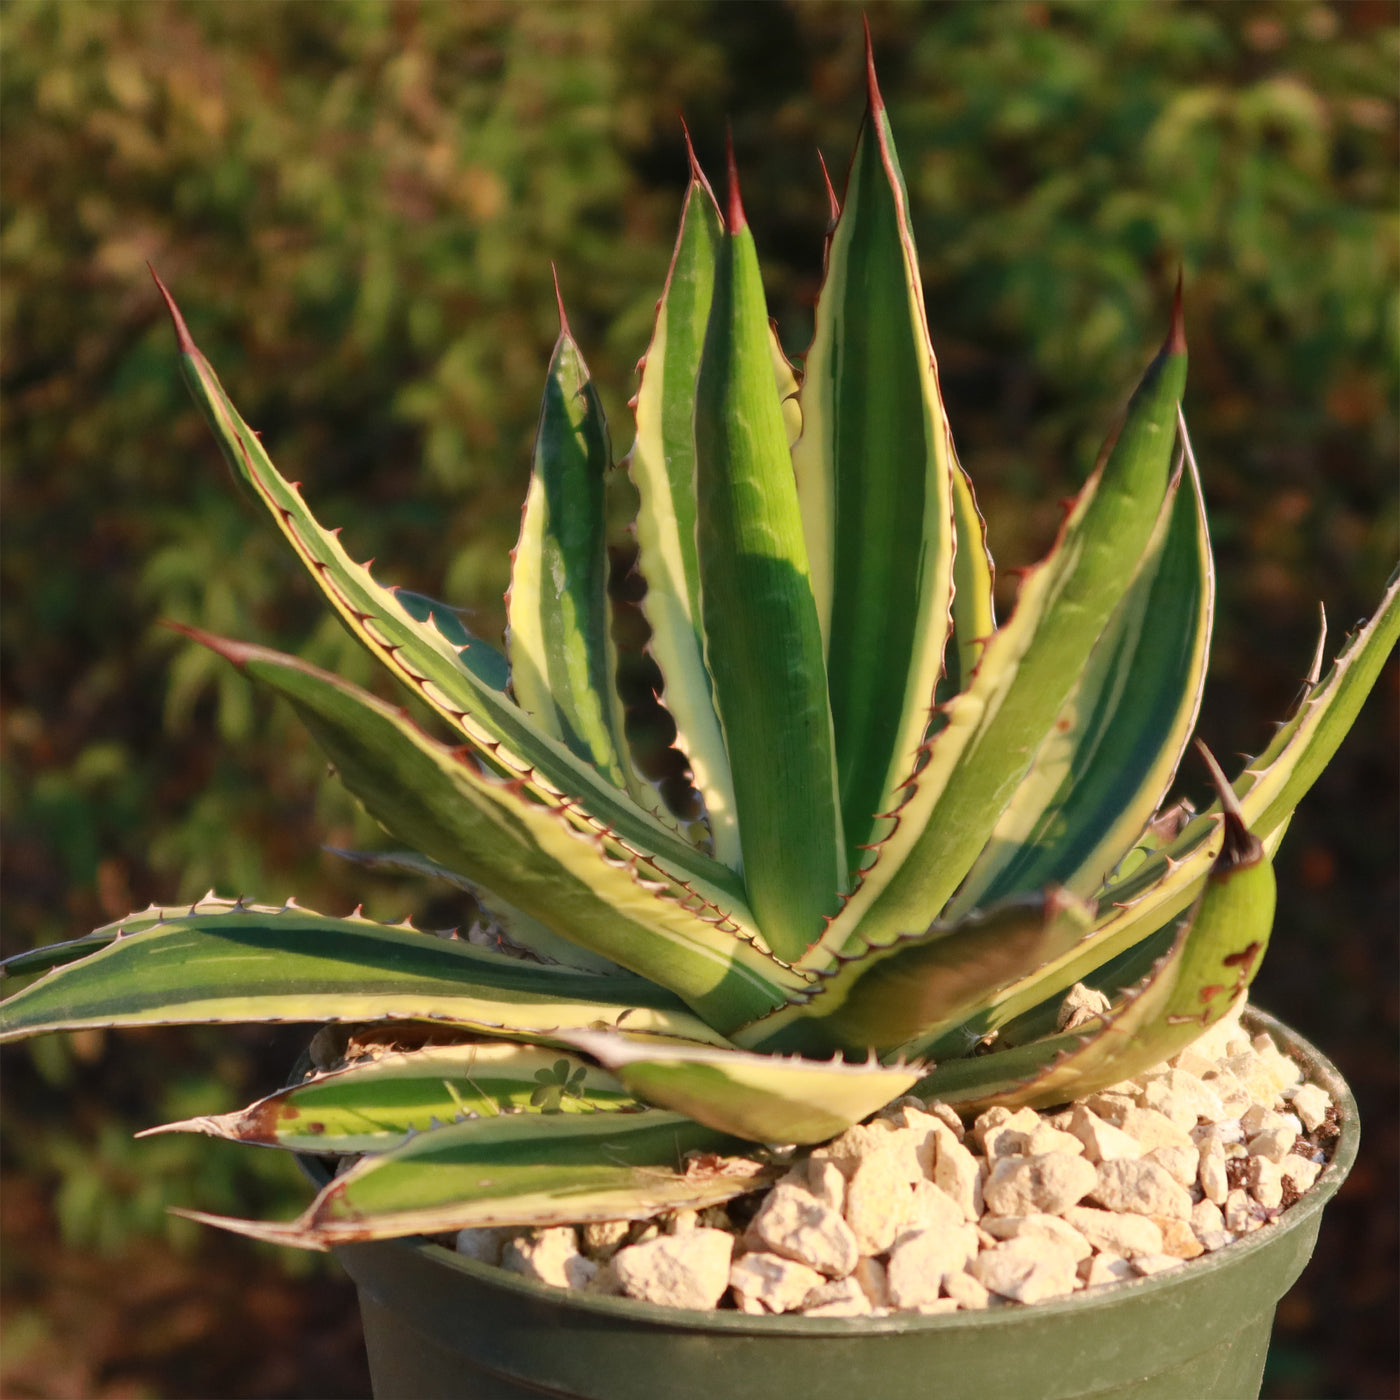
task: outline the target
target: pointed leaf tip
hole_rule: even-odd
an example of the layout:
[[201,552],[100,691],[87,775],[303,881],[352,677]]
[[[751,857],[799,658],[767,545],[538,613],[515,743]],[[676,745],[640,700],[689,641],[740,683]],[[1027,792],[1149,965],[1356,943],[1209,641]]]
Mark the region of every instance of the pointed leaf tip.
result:
[[181,353],[193,355],[197,350],[181,313],[172,295],[149,261],[147,266],[157,288],[164,300],[176,334],[178,347]]
[[884,103],[878,84],[874,62],[872,38],[867,14],[863,13],[862,17],[864,32],[868,98],[871,111],[877,113],[884,110]]
[[[168,619],[162,619],[159,624],[204,646],[241,668],[254,650],[250,645],[212,634],[193,626]],[[214,896],[212,891],[206,898]]]
[[726,126],[726,155],[728,178],[728,215],[729,233],[734,234],[747,228],[747,222],[741,199],[738,175],[732,136],[732,129]]
[[1166,343],[1164,349],[1171,354],[1184,354],[1187,350],[1187,345],[1184,326],[1183,297],[1183,272],[1179,269],[1173,301],[1170,326]]
[[1248,830],[1245,814],[1231,784],[1210,750],[1201,739],[1196,738],[1194,744],[1207,766],[1224,814],[1224,839],[1214,867],[1214,872],[1221,873],[1256,863],[1264,855],[1260,840]]
[[708,182],[699,163],[688,126],[683,115],[678,114],[683,135],[691,178],[692,182],[700,184],[708,188]]
[[840,214],[840,205],[822,152],[818,148],[817,155],[829,203],[830,222],[834,226]]
[[560,330],[560,337],[572,337],[559,284],[557,267],[551,260],[551,269],[559,318]]

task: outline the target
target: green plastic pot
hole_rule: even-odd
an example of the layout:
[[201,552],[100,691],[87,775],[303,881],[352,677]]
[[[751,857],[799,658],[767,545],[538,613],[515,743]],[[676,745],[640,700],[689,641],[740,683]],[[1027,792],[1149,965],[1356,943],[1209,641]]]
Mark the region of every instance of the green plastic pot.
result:
[[344,1247],[335,1251],[359,1290],[370,1367],[377,1400],[514,1400],[542,1396],[603,1400],[913,1400],[1110,1400],[1237,1400],[1258,1395],[1275,1309],[1313,1252],[1323,1207],[1338,1190],[1357,1154],[1359,1131],[1356,1103],[1335,1068],[1309,1044],[1271,1017],[1251,1011],[1247,1024],[1270,1032],[1334,1098],[1343,1129],[1331,1162],[1308,1194],[1271,1226],[1171,1273],[1053,1302],[936,1316],[824,1319],[669,1309],[625,1299],[571,1294],[465,1259],[438,1245],[407,1240]]

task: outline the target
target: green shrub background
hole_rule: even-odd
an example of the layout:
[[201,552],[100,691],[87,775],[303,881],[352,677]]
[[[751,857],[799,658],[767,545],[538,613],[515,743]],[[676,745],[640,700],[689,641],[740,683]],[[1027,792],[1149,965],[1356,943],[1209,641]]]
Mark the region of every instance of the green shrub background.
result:
[[[214,658],[158,625],[166,618],[296,651],[365,683],[382,684],[274,535],[237,494],[183,387],[146,261],[169,283],[231,395],[317,511],[384,578],[448,598],[496,634],[544,369],[556,331],[551,260],[623,452],[630,441],[629,397],[667,263],[686,172],[678,111],[716,180],[729,119],[773,310],[790,353],[809,339],[827,210],[815,150],[840,182],[864,104],[860,8],[836,3],[447,3],[11,0],[0,8],[0,278],[3,450],[4,950],[69,937],[148,902],[240,893],[445,924],[460,912],[443,892],[349,870],[321,849],[376,839],[291,718]],[[1202,732],[1217,753],[1256,752],[1295,696],[1326,601],[1332,640],[1371,607],[1395,558],[1400,299],[1395,7],[1378,3],[873,3],[867,9],[912,200],[933,335],[960,453],[977,486],[1009,606],[1016,567],[1034,562],[1160,335],[1177,268],[1184,270],[1192,360],[1187,405],[1216,539],[1220,606]],[[364,1383],[345,1286],[320,1262],[262,1251],[166,1216],[166,1205],[290,1216],[306,1195],[289,1162],[203,1140],[129,1140],[151,1122],[229,1108],[275,1086],[301,1034],[254,1029],[59,1038],[7,1052],[4,1154],[5,1395],[349,1394]],[[1392,666],[1339,759],[1304,805],[1278,859],[1281,915],[1257,994],[1338,1058],[1370,1112],[1362,1164],[1328,1218],[1316,1265],[1281,1310],[1270,1395],[1379,1394],[1393,1366],[1396,974],[1395,671]]]

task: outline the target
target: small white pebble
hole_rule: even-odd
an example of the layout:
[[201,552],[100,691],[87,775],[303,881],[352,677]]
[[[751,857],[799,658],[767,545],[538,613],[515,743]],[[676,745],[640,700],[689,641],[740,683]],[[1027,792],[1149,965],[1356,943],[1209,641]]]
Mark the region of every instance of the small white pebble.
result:
[[1253,1158],[1264,1158],[1274,1164],[1278,1164],[1292,1151],[1297,1135],[1287,1128],[1271,1128],[1257,1134],[1249,1139],[1248,1146],[1249,1155]]
[[1195,1204],[1192,1209],[1191,1226],[1199,1239],[1206,1233],[1224,1230],[1224,1217],[1219,1205],[1208,1198]]
[[1271,1210],[1281,1206],[1283,1193],[1281,1169],[1275,1161],[1267,1157],[1254,1155],[1250,1157],[1246,1173],[1246,1181],[1250,1193],[1259,1204]]
[[1300,1194],[1304,1193],[1313,1186],[1322,1169],[1321,1164],[1291,1152],[1283,1158],[1279,1165],[1280,1174],[1283,1178],[1292,1181],[1295,1190]]
[[1249,1193],[1242,1187],[1231,1188],[1223,1207],[1223,1212],[1226,1229],[1237,1235],[1257,1229],[1262,1222],[1256,1203],[1251,1201]]
[[1154,1162],[1165,1169],[1175,1182],[1188,1188],[1196,1183],[1200,1160],[1200,1151],[1194,1146],[1158,1146],[1145,1154],[1144,1160]]
[[871,1304],[867,1296],[853,1276],[841,1280],[825,1281],[814,1289],[803,1302],[800,1310],[805,1316],[848,1316],[865,1315],[871,1313]]
[[1092,1288],[1128,1280],[1139,1276],[1129,1260],[1116,1254],[1102,1253],[1094,1256],[1080,1265],[1079,1277],[1086,1287]]
[[927,1110],[929,1114],[942,1120],[960,1141],[964,1140],[966,1129],[959,1115],[949,1105],[938,1100],[930,1100],[927,1104]]
[[1220,1144],[1214,1143],[1210,1150],[1201,1152],[1198,1180],[1204,1198],[1218,1207],[1224,1204],[1229,1190],[1225,1151]]
[[1233,1233],[1223,1228],[1217,1231],[1209,1231],[1203,1232],[1197,1236],[1206,1252],[1214,1252],[1234,1242],[1237,1236]]
[[1151,1276],[1171,1271],[1183,1267],[1185,1263],[1183,1259],[1164,1253],[1163,1254],[1141,1255],[1134,1257],[1131,1262],[1132,1268],[1141,1276]]
[[1310,1084],[1302,1084],[1293,1091],[1289,1099],[1290,1108],[1297,1115],[1308,1132],[1314,1131],[1326,1121],[1328,1112],[1332,1105],[1330,1095],[1321,1087]]
[[1059,1031],[1074,1030],[1107,1012],[1110,1008],[1111,1002],[1107,995],[1100,991],[1077,982],[1067,992],[1057,1013],[1056,1026]]
[[821,1274],[805,1265],[770,1253],[756,1252],[744,1255],[730,1266],[728,1281],[742,1310],[748,1312],[755,1311],[749,1304],[757,1302],[770,1313],[790,1312],[801,1306],[806,1298],[824,1282]]
[[943,1281],[943,1288],[948,1297],[955,1300],[960,1309],[977,1310],[989,1307],[990,1294],[986,1287],[969,1273],[965,1272],[945,1274]]
[[517,1227],[469,1227],[458,1231],[455,1244],[456,1251],[466,1257],[486,1264],[499,1265],[505,1245],[522,1233]]

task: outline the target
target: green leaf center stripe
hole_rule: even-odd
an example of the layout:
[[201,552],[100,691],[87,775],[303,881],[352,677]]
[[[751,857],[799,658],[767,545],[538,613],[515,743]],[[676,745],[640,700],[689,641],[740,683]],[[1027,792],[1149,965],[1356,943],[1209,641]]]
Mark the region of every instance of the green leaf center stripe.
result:
[[1176,771],[1198,714],[1207,666],[1214,588],[1214,575],[1198,476],[1183,463],[1174,479],[1139,571],[1095,648],[1080,679],[948,912],[955,919],[979,904],[1061,882],[1083,898],[1095,893],[1157,810]]
[[625,787],[621,706],[615,691],[607,609],[604,484],[612,457],[602,410],[582,357],[568,331],[560,301],[561,330],[550,364],[537,434],[533,469],[512,566],[507,602],[507,648],[515,699],[538,725],[600,771],[616,787]]
[[[1247,826],[1273,850],[1290,814],[1332,757],[1370,691],[1388,654],[1400,639],[1400,573],[1390,577],[1384,597],[1373,616],[1349,637],[1329,671],[1309,692],[1293,718],[1280,729],[1264,752],[1247,765],[1233,785]],[[1124,878],[1108,882],[1100,896],[1101,913],[1095,930],[1082,946],[1043,969],[1047,996],[1058,986],[1068,987],[1180,914],[1198,895],[1220,850],[1218,804],[1194,819],[1172,844],[1152,854]]]
[[289,1022],[402,1020],[437,1021],[509,1037],[546,1038],[562,1028],[585,1028],[601,1019],[628,1029],[714,1041],[714,1035],[671,994],[631,976],[608,977],[531,964],[403,926],[384,926],[360,917],[334,918],[290,905],[279,908],[237,905],[218,913],[188,915],[120,937],[84,961],[56,969],[6,1000],[0,1041],[63,1027],[239,1022]]
[[637,1107],[636,1102],[612,1076],[561,1050],[506,1042],[475,1042],[464,1044],[424,1044],[410,1050],[381,1053],[308,1078],[235,1112],[195,1117],[145,1130],[140,1137],[176,1132],[196,1132],[229,1140],[282,1147],[292,1151],[347,1154],[388,1150],[413,1134],[474,1116],[495,1116],[506,1112],[585,1113]]
[[1117,441],[1081,491],[1048,556],[1027,574],[1010,621],[988,642],[968,689],[943,707],[944,726],[927,747],[927,762],[909,775],[899,821],[808,962],[815,966],[839,949],[881,943],[927,925],[930,911],[941,911],[978,856],[1055,719],[1134,574],[1157,520],[1168,483],[1186,356],[1176,314],[1171,333],[1134,394]]
[[903,183],[879,92],[874,88],[833,240],[803,392],[804,434],[794,454],[800,493],[811,491],[803,516],[812,557],[830,556],[827,661],[848,866],[860,866],[864,849],[888,833],[891,813],[925,734],[950,628],[954,540],[949,434],[938,385]]
[[432,859],[477,881],[564,937],[676,992],[717,1026],[742,1023],[803,989],[803,979],[758,947],[755,935],[689,885],[674,881],[655,861],[638,855],[570,802],[554,807],[536,801],[520,783],[491,774],[469,750],[451,750],[424,733],[401,710],[302,661],[250,645],[207,639],[222,654],[290,700],[345,782],[377,821]]
[[767,310],[752,236],[746,225],[732,169],[729,231],[720,244],[715,285],[696,398],[698,541],[706,659],[733,777],[746,885],[757,922],[774,954],[791,962],[816,940],[844,882],[844,852],[835,787],[835,762],[822,642],[811,587],[785,423],[775,382]]
[[[776,1169],[754,1161],[715,1158],[712,1154],[743,1150],[748,1144],[675,1114],[652,1110],[640,1113],[583,1115],[516,1114],[448,1125],[363,1161],[328,1184],[298,1221],[282,1224],[252,1222],[186,1211],[183,1215],[270,1242],[313,1249],[368,1240],[492,1225],[547,1225],[649,1217],[667,1209],[697,1209],[758,1189],[776,1178]],[[703,1154],[697,1162],[685,1160],[692,1151]]]
[[741,859],[732,780],[705,662],[696,531],[694,408],[697,380],[714,287],[716,247],[722,231],[714,196],[694,163],[679,232],[635,400],[636,439],[628,459],[629,474],[639,494],[636,530],[640,570],[648,588],[640,606],[652,630],[650,649],[663,678],[661,701],[677,727],[676,745],[690,762],[693,783],[702,798],[717,860],[737,872]]

